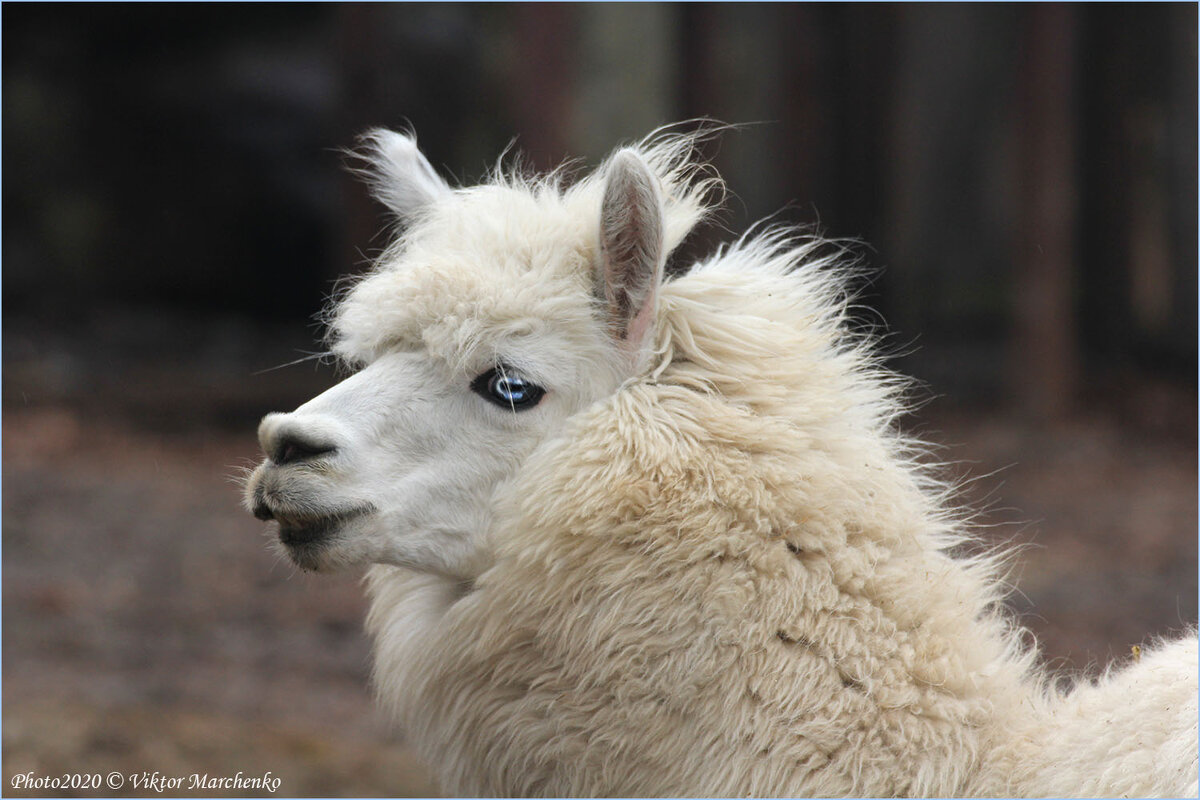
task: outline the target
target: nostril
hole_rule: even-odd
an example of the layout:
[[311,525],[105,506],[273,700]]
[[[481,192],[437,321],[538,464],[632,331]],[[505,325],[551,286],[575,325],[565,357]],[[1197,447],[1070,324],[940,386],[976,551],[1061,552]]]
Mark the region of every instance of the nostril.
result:
[[307,439],[293,432],[289,432],[281,436],[274,446],[270,454],[271,460],[278,465],[307,461],[335,452],[336,448],[326,443]]
[[267,521],[274,519],[273,513],[266,502],[264,485],[260,482],[252,488],[254,489],[250,498],[250,505],[253,515],[260,520]]

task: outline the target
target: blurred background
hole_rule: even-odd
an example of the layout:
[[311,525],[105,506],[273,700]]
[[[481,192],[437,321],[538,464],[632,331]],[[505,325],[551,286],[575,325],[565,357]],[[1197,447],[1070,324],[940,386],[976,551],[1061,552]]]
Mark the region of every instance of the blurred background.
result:
[[284,795],[426,795],[438,791],[370,703],[360,576],[305,577],[269,553],[264,527],[239,508],[238,474],[258,458],[254,429],[263,412],[289,409],[336,381],[334,369],[296,360],[319,349],[315,319],[339,275],[362,271],[384,244],[385,218],[344,171],[340,150],[369,126],[413,126],[429,159],[456,182],[478,180],[510,142],[539,168],[576,156],[585,164],[665,123],[699,116],[748,125],[722,135],[707,152],[732,189],[726,211],[685,245],[675,267],[765,215],[861,242],[855,249],[870,273],[859,288],[871,325],[884,323],[893,365],[921,380],[920,407],[904,424],[935,442],[985,523],[984,538],[1020,545],[1011,603],[1057,669],[1094,670],[1129,656],[1131,645],[1195,622],[1197,613],[1197,5],[549,4],[296,5],[8,4],[3,7],[3,768],[6,793],[13,774],[97,771],[277,775]]

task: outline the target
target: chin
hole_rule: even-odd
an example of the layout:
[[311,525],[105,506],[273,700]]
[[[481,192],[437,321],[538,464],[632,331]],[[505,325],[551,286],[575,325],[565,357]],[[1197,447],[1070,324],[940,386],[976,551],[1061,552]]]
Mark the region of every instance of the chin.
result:
[[281,536],[279,548],[295,566],[306,572],[331,572],[340,569],[339,565],[329,558],[330,547],[325,543],[310,543],[297,545],[284,543]]
[[349,529],[356,526],[352,525],[329,530],[317,537],[297,536],[295,532],[283,526],[277,531],[277,547],[294,564],[303,571],[330,573],[368,565],[376,561],[367,550],[357,543],[357,539]]

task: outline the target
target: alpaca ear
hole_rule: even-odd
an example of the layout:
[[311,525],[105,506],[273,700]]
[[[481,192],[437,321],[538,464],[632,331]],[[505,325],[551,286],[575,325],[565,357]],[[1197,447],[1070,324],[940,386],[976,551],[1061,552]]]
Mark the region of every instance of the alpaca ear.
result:
[[436,172],[424,155],[417,149],[415,137],[383,129],[376,129],[362,136],[363,149],[358,153],[366,163],[366,168],[360,171],[365,177],[374,197],[386,206],[402,223],[408,221],[422,209],[452,191],[450,187]]
[[604,302],[610,331],[624,349],[633,354],[638,353],[647,335],[653,327],[658,286],[661,282],[665,255],[662,199],[658,180],[644,160],[632,149],[624,149],[615,154],[609,162],[601,210],[600,231],[600,262],[598,266],[598,294]]

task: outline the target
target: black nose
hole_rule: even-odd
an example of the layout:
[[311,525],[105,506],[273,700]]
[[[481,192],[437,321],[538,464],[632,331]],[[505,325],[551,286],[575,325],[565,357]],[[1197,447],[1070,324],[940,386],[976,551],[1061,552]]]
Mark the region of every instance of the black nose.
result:
[[307,461],[336,452],[335,447],[326,443],[306,438],[301,434],[295,431],[284,431],[274,443],[269,454],[270,459],[277,465],[282,465]]

